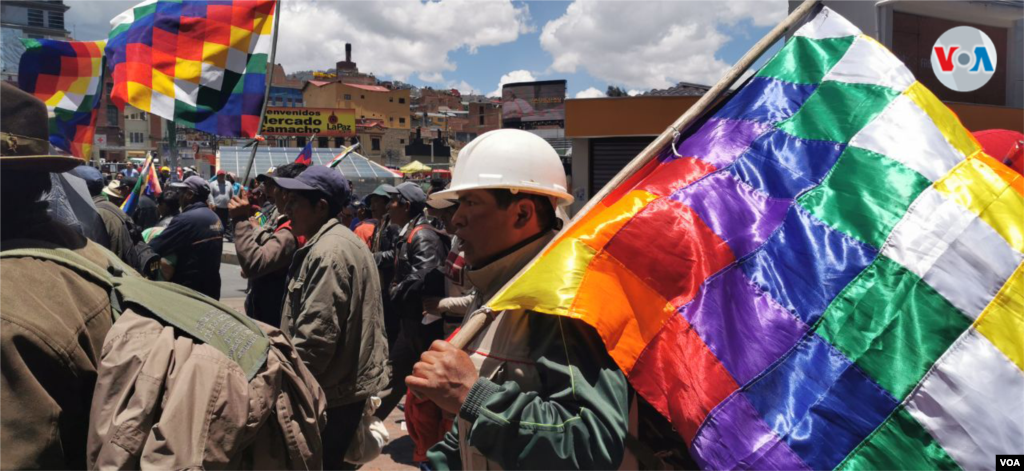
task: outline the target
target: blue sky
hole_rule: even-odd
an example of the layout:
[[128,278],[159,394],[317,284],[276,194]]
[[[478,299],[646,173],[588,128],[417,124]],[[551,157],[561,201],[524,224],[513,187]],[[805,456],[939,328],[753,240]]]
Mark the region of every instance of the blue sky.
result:
[[[363,72],[371,72],[381,79],[399,79],[416,85],[491,93],[499,89],[500,82],[528,77],[537,80],[566,79],[569,98],[586,89],[592,96],[611,85],[638,91],[667,87],[681,81],[710,84],[786,14],[786,0],[718,1],[608,1],[434,0],[427,2],[411,0],[372,1],[292,0],[283,3],[278,58],[288,71],[328,69],[344,57],[344,43],[354,44],[354,58]],[[66,0],[71,7],[66,22],[80,40],[102,39],[109,30],[109,20],[135,3],[130,1],[88,0]]]

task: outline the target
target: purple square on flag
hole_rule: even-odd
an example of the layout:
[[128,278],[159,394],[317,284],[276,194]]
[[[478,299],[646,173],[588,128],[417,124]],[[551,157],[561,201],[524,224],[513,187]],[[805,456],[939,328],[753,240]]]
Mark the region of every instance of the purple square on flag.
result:
[[770,124],[741,120],[727,120],[713,119],[708,121],[695,133],[689,137],[679,145],[678,153],[683,156],[690,156],[698,158],[721,169],[729,165],[748,148],[752,141],[764,132],[771,128]]

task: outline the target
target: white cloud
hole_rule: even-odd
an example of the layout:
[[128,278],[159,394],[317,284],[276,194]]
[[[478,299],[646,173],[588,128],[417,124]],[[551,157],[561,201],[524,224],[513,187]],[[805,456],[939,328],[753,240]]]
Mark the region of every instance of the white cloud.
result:
[[576,94],[574,98],[591,98],[604,97],[607,95],[603,92],[594,87],[589,88],[581,91]]
[[540,39],[542,48],[552,55],[552,71],[563,73],[575,73],[580,67],[595,78],[634,89],[666,88],[682,81],[713,85],[730,65],[714,57],[715,53],[730,40],[729,36],[721,31],[722,26],[733,25],[742,20],[749,20],[758,26],[774,25],[787,14],[787,2],[783,0],[752,2],[645,2],[642,9],[626,1],[592,1],[575,0],[567,9],[565,14],[549,22],[543,27]]
[[526,70],[516,70],[503,75],[500,79],[496,90],[487,94],[488,97],[497,97],[501,96],[502,86],[507,83],[527,82],[536,81],[536,79],[530,71]]
[[634,89],[630,89],[627,93],[628,96],[636,96],[641,94],[644,93],[643,91]]
[[446,86],[447,88],[454,89],[458,90],[462,95],[478,95],[482,93],[473,87],[467,82],[464,80],[462,80],[457,82],[453,81],[449,81]]
[[[534,31],[527,5],[509,0],[479,2],[462,0],[369,2],[365,1],[318,1],[282,2],[282,13],[276,61],[283,64],[288,72],[332,69],[337,61],[344,60],[345,43],[353,43],[353,57],[361,72],[373,73],[380,77],[406,81],[414,77],[422,81],[458,89],[464,93],[483,93],[464,81],[446,76],[457,70],[457,64],[450,59],[450,53],[461,49],[475,54],[479,48],[517,41],[522,34]],[[138,4],[142,0],[65,0],[70,7],[66,19],[68,29],[73,31],[77,40],[96,40],[106,38],[110,30],[109,20]]]

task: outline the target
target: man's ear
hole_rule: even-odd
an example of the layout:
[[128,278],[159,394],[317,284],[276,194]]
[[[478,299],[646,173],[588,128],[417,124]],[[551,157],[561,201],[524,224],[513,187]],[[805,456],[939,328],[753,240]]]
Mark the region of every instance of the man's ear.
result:
[[525,227],[532,221],[536,219],[536,207],[534,201],[529,198],[525,198],[512,204],[515,212],[515,219],[514,228],[521,229]]

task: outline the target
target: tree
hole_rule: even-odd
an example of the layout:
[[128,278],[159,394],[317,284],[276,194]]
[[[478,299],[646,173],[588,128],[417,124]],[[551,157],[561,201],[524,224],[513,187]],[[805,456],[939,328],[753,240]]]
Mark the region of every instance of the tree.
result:
[[619,97],[628,96],[628,93],[624,91],[620,88],[616,86],[607,86],[606,96],[611,97]]

